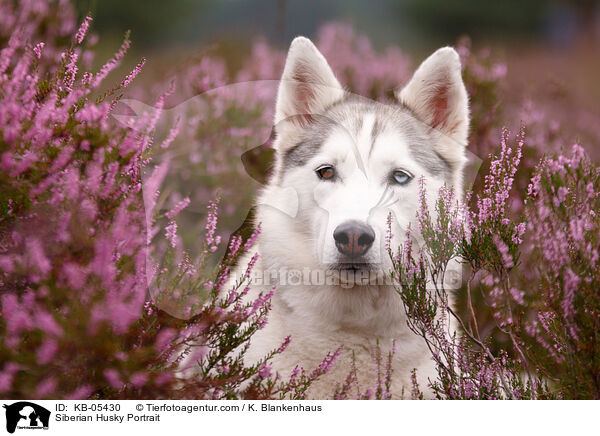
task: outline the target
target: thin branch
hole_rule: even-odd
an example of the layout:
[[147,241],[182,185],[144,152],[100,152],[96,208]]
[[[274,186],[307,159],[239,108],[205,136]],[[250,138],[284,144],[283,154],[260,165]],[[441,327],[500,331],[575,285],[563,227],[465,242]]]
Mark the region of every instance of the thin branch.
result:
[[471,276],[467,281],[467,303],[473,323],[475,330],[476,337],[479,339],[481,338],[479,332],[478,325],[473,306],[472,305],[471,283],[475,276],[475,272],[471,272]]

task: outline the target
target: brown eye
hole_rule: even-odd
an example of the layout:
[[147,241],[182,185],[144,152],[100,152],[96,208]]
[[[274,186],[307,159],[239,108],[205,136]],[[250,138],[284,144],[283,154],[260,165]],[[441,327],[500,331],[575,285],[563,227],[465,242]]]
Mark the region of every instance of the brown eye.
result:
[[332,180],[335,174],[335,171],[333,167],[329,165],[325,165],[320,167],[315,171],[320,179],[325,180]]

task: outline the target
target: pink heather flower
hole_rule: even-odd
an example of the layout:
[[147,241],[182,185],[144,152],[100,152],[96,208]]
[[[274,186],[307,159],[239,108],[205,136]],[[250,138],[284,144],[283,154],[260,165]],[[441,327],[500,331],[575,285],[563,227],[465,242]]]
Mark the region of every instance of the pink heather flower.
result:
[[146,62],[146,58],[142,58],[142,59],[130,73],[126,76],[124,80],[120,83],[119,88],[124,88],[128,86],[137,76],[141,71]]
[[93,88],[97,88],[107,75],[113,70],[120,65],[121,62],[127,51],[130,47],[131,43],[128,37],[126,37],[121,46],[119,50],[100,70],[95,76],[92,85]]
[[341,354],[343,349],[344,348],[340,347],[334,352],[330,352],[323,360],[313,372],[311,377],[315,377],[319,374],[325,374],[329,372]]
[[7,293],[0,295],[1,311],[8,334],[6,340],[7,342],[18,343],[20,339],[15,335],[23,330],[30,330],[35,327],[30,314],[26,307],[23,307],[16,295],[11,293]]
[[530,184],[528,186],[528,196],[535,197],[537,196],[540,190],[541,177],[541,173],[539,173],[532,177]]
[[78,110],[75,115],[75,119],[83,123],[93,124],[106,118],[109,113],[110,106],[105,103],[101,103],[96,105],[88,105]]
[[259,318],[256,322],[258,329],[262,329],[266,326],[268,319],[267,320],[267,315],[263,315],[259,317]]
[[52,315],[46,311],[38,310],[35,316],[35,320],[38,328],[43,331],[47,334],[52,335],[56,337],[61,337],[63,333],[63,330]]
[[37,353],[37,363],[40,365],[45,365],[51,362],[55,355],[58,350],[58,344],[55,339],[46,338],[42,343],[42,345],[38,348]]
[[[84,50],[82,56],[83,67],[89,70],[95,57],[95,55],[94,51],[90,50]],[[89,76],[93,76],[89,73],[88,74]]]
[[205,235],[205,241],[208,247],[213,251],[215,251],[211,249],[214,247],[216,248],[220,240],[218,237],[215,237],[216,230],[218,217],[218,207],[220,200],[218,197],[216,200],[210,202],[207,207],[208,211],[205,228],[206,232]]
[[208,353],[207,347],[203,346],[199,346],[197,347],[193,347],[189,355],[181,365],[181,370],[183,371],[197,367],[198,363],[203,360]]
[[52,172],[56,171],[63,168],[69,161],[72,155],[75,151],[75,148],[73,146],[67,145],[61,151],[58,157],[54,161],[50,170]]
[[190,204],[190,199],[191,198],[187,197],[182,200],[173,208],[166,213],[166,217],[170,219],[171,220],[174,218],[184,209]]
[[399,83],[406,83],[410,76],[410,59],[394,47],[389,47],[381,54],[374,50],[368,38],[356,34],[350,25],[338,23],[327,23],[320,28],[317,39],[317,45],[332,67],[339,76],[344,77],[344,81],[353,91],[363,95],[368,95],[374,93],[376,97],[382,97],[386,90],[394,87]]
[[168,159],[164,159],[160,164],[154,167],[150,176],[148,179],[144,180],[143,187],[143,196],[146,214],[146,222],[149,228],[152,223],[152,218],[155,212],[156,201],[160,193],[159,189],[163,182],[163,181],[167,174],[169,168],[170,162]]
[[[0,169],[7,172],[11,172],[12,168],[15,167],[16,163],[15,161],[12,153],[7,151],[3,153],[0,159]],[[12,142],[10,141],[6,140],[8,141],[6,142]]]
[[260,367],[260,368],[258,372],[258,376],[262,378],[267,378],[271,377],[272,373],[272,369],[271,366],[264,364]]
[[12,386],[13,380],[15,375],[21,368],[19,365],[13,362],[6,362],[0,374],[0,392],[4,392],[9,390]]
[[291,371],[290,378],[290,380],[296,379],[300,374],[302,371],[301,367],[297,366]]
[[9,373],[6,371],[1,371],[0,374],[0,393],[8,391],[12,386],[14,378],[14,374],[13,373]]
[[373,395],[373,390],[375,390],[371,387],[367,388],[362,397],[366,400],[370,400],[371,399]]
[[566,200],[567,194],[569,193],[569,189],[563,186],[558,189],[558,190],[557,194],[554,199],[554,205],[557,207]]
[[231,239],[228,249],[230,259],[233,258],[238,251],[241,246],[242,241],[242,237],[240,236],[234,235]]
[[284,340],[278,349],[277,352],[279,354],[283,353],[287,348],[289,345],[291,341],[291,337],[290,336],[286,336],[284,339]]
[[107,236],[103,236],[96,239],[94,246],[94,257],[90,265],[91,272],[92,272],[102,280],[105,286],[110,287],[117,273],[113,259],[114,247],[114,243]]
[[92,22],[92,17],[88,15],[84,19],[76,33],[74,38],[77,43],[80,44],[82,43],[88,31],[91,20]]
[[585,236],[584,236],[588,221],[585,219],[577,218],[573,218],[569,223],[570,230],[570,234],[574,241],[579,242],[585,242]]
[[594,184],[591,182],[587,184],[586,188],[586,192],[591,195],[595,195]]
[[94,76],[92,73],[86,71],[86,72],[83,73],[81,80],[81,84],[85,87],[89,86]]
[[524,222],[518,224],[515,228],[513,238],[512,236],[512,241],[516,244],[520,244],[523,242],[522,238],[526,230],[527,226],[528,225]]
[[37,59],[41,59],[41,57],[42,51],[45,45],[45,43],[43,42],[39,42],[41,43],[36,44],[33,49],[35,55]]
[[565,358],[559,354],[562,350],[562,347],[559,343],[556,336],[552,332],[552,326],[556,319],[556,315],[552,312],[537,312],[537,318],[541,327],[542,327],[545,333],[552,339],[552,343],[548,344],[541,336],[537,336],[536,339],[552,356],[557,362],[561,362]]
[[22,29],[16,29],[11,35],[8,42],[7,46],[0,51],[0,76],[6,71],[10,64],[15,51],[19,46],[21,42],[22,34],[23,33]]
[[510,191],[514,182],[514,177],[522,156],[522,149],[524,141],[524,133],[522,130],[517,137],[517,146],[514,150],[507,145],[507,141],[509,133],[504,127],[501,139],[501,152],[496,156],[493,155],[489,173],[485,178],[483,196],[477,199],[479,225],[490,220],[502,219],[504,216],[506,203],[509,197]]
[[505,77],[507,72],[507,65],[504,63],[496,63],[492,68],[491,72],[492,76],[491,80],[497,80],[501,79]]
[[29,262],[29,266],[34,268],[40,273],[44,275],[48,273],[51,270],[52,266],[50,261],[46,255],[40,240],[32,237],[26,240],[26,246]]
[[115,389],[119,389],[123,387],[123,383],[120,378],[119,373],[114,369],[105,369],[103,374],[106,379],[111,387]]
[[138,373],[134,373],[130,378],[130,383],[137,388],[141,388],[145,385],[149,378],[148,373],[139,372]]
[[246,278],[250,278],[250,276],[254,267],[260,256],[258,253],[255,253],[250,260],[246,268],[245,275]]
[[171,247],[174,248],[176,247],[178,243],[177,234],[177,223],[173,220],[169,222],[169,223],[165,228],[165,235],[167,239],[170,243]]
[[[197,270],[191,262],[188,254],[184,252],[182,261],[178,264],[178,271],[179,271],[186,274],[190,276],[194,276],[197,272]],[[177,242],[180,242],[179,238]]]
[[577,168],[582,160],[585,158],[585,150],[578,144],[574,144],[571,150],[573,156],[570,161],[569,163],[571,168]]
[[416,369],[412,369],[414,370],[411,370],[411,399],[414,400],[418,400],[420,396],[420,391],[418,383]]
[[93,390],[91,386],[87,385],[84,385],[79,387],[74,391],[66,397],[66,399],[71,400],[81,400],[86,399],[92,394]]
[[168,148],[179,132],[181,124],[181,118],[178,117],[174,125],[170,130],[169,133],[165,139],[161,144],[161,148],[165,149]]
[[243,82],[263,79],[275,79],[279,78],[285,62],[285,56],[283,52],[272,49],[270,45],[263,39],[259,39],[253,43],[252,50],[247,66],[237,74],[236,82]]
[[427,202],[425,186],[424,181],[424,177],[420,177],[418,181],[419,191],[419,208],[417,212],[417,216],[419,223],[419,230],[422,234],[427,226],[430,220]]
[[495,236],[494,241],[499,252],[501,256],[502,261],[505,268],[508,269],[512,268],[514,265],[513,259],[509,252],[508,246],[500,238]]
[[574,301],[575,293],[579,286],[581,282],[581,278],[574,273],[571,268],[567,267],[564,276],[564,285],[563,287],[564,297],[561,305],[565,318],[572,319],[574,312],[574,307],[573,305]]
[[523,291],[518,290],[517,288],[511,287],[509,290],[510,294],[515,301],[519,304],[521,305],[525,305],[525,299],[524,301],[525,292]]
[[164,385],[170,381],[172,379],[173,375],[165,372],[160,374],[155,378],[154,383],[155,385],[159,387]]
[[243,247],[243,250],[246,251],[253,246],[261,232],[261,226],[259,225],[247,240]]
[[119,360],[120,361],[125,362],[127,359],[128,358],[127,353],[126,353],[122,351],[119,351],[114,354],[115,358]]
[[57,382],[54,377],[50,377],[41,381],[37,384],[36,395],[39,398],[50,396],[55,391],[57,386]]
[[236,289],[231,289],[229,292],[227,300],[227,305],[231,305],[239,296],[239,295]]
[[173,342],[177,337],[177,330],[170,328],[162,331],[158,334],[155,343],[155,347],[159,354],[163,353]]
[[63,79],[63,83],[68,91],[72,91],[78,69],[77,62],[80,54],[76,51],[62,54],[64,57],[68,57],[68,61],[64,75]]
[[271,299],[275,292],[274,286],[269,292],[265,294],[261,292],[257,298],[253,301],[251,310],[244,315],[251,316],[255,314],[258,310],[266,305]]
[[12,273],[14,270],[14,261],[12,257],[10,256],[4,256],[0,255],[0,272],[5,273]]
[[218,290],[222,289],[229,277],[230,268],[227,265],[219,275],[215,284],[215,289]]
[[392,232],[392,213],[390,212],[386,220],[387,227],[385,241],[385,247],[387,251],[391,250],[391,242],[394,236]]

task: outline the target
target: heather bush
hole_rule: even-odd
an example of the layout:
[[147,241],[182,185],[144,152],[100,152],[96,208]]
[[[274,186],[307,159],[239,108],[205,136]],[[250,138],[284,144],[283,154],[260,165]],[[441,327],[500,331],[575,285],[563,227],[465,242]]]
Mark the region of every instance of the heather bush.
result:
[[[241,302],[246,290],[243,280],[223,298],[218,294],[224,273],[237,254],[252,245],[254,237],[234,245],[220,272],[213,272],[207,260],[221,242],[216,232],[217,202],[209,204],[202,255],[194,261],[177,249],[176,217],[190,200],[183,200],[165,212],[156,206],[167,163],[152,166],[153,150],[167,147],[169,139],[156,147],[152,134],[158,120],[155,116],[142,117],[132,126],[122,127],[110,116],[125,89],[140,72],[144,60],[114,88],[102,89],[103,80],[121,61],[130,44],[128,36],[117,53],[96,73],[80,71],[80,56],[91,20],[87,16],[62,49],[46,54],[43,39],[54,35],[39,33],[42,24],[57,21],[67,29],[76,29],[67,22],[75,17],[68,3],[23,2],[17,5],[2,1],[2,10],[15,19],[9,23],[12,36],[1,53],[0,139],[0,274],[2,318],[0,322],[0,393],[9,398],[243,398],[302,397],[308,385],[328,368],[335,356],[325,356],[324,364],[310,373],[300,368],[294,378],[283,383],[270,370],[268,360],[276,353],[283,352],[290,338],[255,366],[243,366],[243,352],[230,353],[248,342],[248,338],[265,323],[271,294],[261,296],[254,302]],[[170,244],[161,264],[155,263],[153,239],[164,231]],[[184,381],[177,377],[184,359],[199,375]],[[178,319],[159,308],[167,297],[177,310],[186,304]],[[160,108],[167,94],[162,94],[156,103]]]
[[[253,334],[267,322],[271,292],[247,302],[248,278],[256,259],[239,266],[241,257],[253,244],[261,228],[249,226],[253,196],[267,178],[273,154],[269,147],[275,94],[285,54],[258,40],[240,70],[231,70],[217,51],[178,66],[158,83],[138,82],[144,59],[112,88],[106,78],[120,65],[131,43],[127,34],[117,53],[96,72],[89,71],[97,37],[89,34],[90,16],[78,24],[69,1],[0,1],[0,291],[0,395],[13,398],[305,398],[311,384],[330,369],[342,350],[332,350],[317,368],[297,368],[286,381],[274,374],[268,361],[294,338],[282,338],[282,345],[254,365],[244,365],[244,353]],[[600,296],[598,292],[599,173],[579,144],[566,151],[560,147],[573,141],[567,117],[562,124],[546,113],[560,113],[549,98],[534,101],[510,95],[505,84],[506,66],[487,51],[473,51],[467,38],[457,44],[470,97],[472,120],[469,149],[485,163],[464,201],[444,187],[433,211],[423,201],[417,222],[402,247],[389,247],[397,288],[409,318],[409,327],[429,345],[439,375],[425,387],[415,383],[405,397],[420,398],[427,389],[439,398],[460,399],[507,398],[600,398]],[[319,31],[317,44],[342,82],[353,92],[385,101],[410,76],[410,59],[394,46],[378,52],[348,25],[330,22]],[[358,386],[355,369],[331,389],[332,398],[389,399],[392,353],[384,357],[380,351],[373,356],[377,369],[377,386]],[[461,289],[447,290],[443,279],[454,264],[461,264],[465,279]],[[246,268],[245,278],[225,288],[234,268]],[[521,124],[525,127],[514,137],[501,127]],[[597,131],[587,126],[586,139],[596,146]]]
[[[597,363],[599,358],[598,329],[600,296],[597,291],[598,228],[597,211],[598,169],[590,162],[579,145],[573,145],[571,152],[543,159],[537,166],[526,195],[521,196],[525,212],[517,219],[510,218],[508,202],[525,143],[522,130],[511,147],[505,130],[499,153],[491,157],[490,171],[486,177],[482,193],[476,195],[471,205],[455,201],[453,192],[445,188],[440,190],[434,214],[428,210],[423,192],[418,228],[395,253],[390,249],[399,291],[409,319],[409,327],[426,341],[436,363],[438,375],[427,387],[440,399],[499,399],[600,398]],[[463,263],[467,272],[467,310],[461,314],[451,305],[453,297],[445,287],[443,279],[452,260]],[[495,322],[493,328],[509,338],[509,347],[492,347],[492,333],[482,334],[472,300],[476,282],[484,304],[490,308]],[[520,268],[523,256],[537,266],[531,270]],[[420,241],[419,249],[413,249],[414,241]],[[421,388],[415,383],[414,390],[419,393]]]

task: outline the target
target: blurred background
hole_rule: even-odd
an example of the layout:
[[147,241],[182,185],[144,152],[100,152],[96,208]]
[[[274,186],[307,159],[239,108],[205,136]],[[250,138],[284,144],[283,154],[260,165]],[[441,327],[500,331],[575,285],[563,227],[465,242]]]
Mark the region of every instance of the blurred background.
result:
[[330,20],[350,23],[357,33],[367,36],[377,50],[393,44],[418,61],[440,45],[455,45],[459,37],[468,34],[474,47],[488,47],[507,64],[508,81],[512,79],[517,92],[537,93],[536,86],[547,86],[548,81],[554,85],[567,86],[585,109],[600,116],[600,81],[600,2],[593,0],[509,0],[489,2],[474,0],[384,0],[374,1],[344,0],[319,1],[314,0],[156,0],[76,0],[76,4],[81,17],[90,11],[95,19],[94,27],[100,36],[101,47],[112,53],[126,30],[132,30],[133,52],[148,59],[146,70],[155,70],[208,49],[217,50],[226,60],[230,68],[237,69],[256,38],[265,38],[272,46],[284,49],[297,34],[315,38],[319,27]]
[[506,43],[531,43],[538,42],[568,46],[585,37],[599,39],[598,24],[600,17],[599,3],[594,0],[507,0],[500,2],[483,2],[475,0],[459,0],[451,2],[440,0],[381,0],[368,2],[355,0],[333,0],[325,2],[314,0],[174,0],[167,2],[156,0],[132,0],[125,2],[117,0],[76,0],[81,14],[91,11],[96,18],[96,26],[101,33],[122,32],[130,28],[140,39],[139,44],[148,48],[203,44],[231,40],[240,42],[259,35],[267,37],[272,44],[287,45],[295,35],[312,36],[325,21],[340,20],[350,22],[359,32],[367,35],[372,41],[384,44],[396,43],[414,49],[452,42],[465,33],[476,39]]

